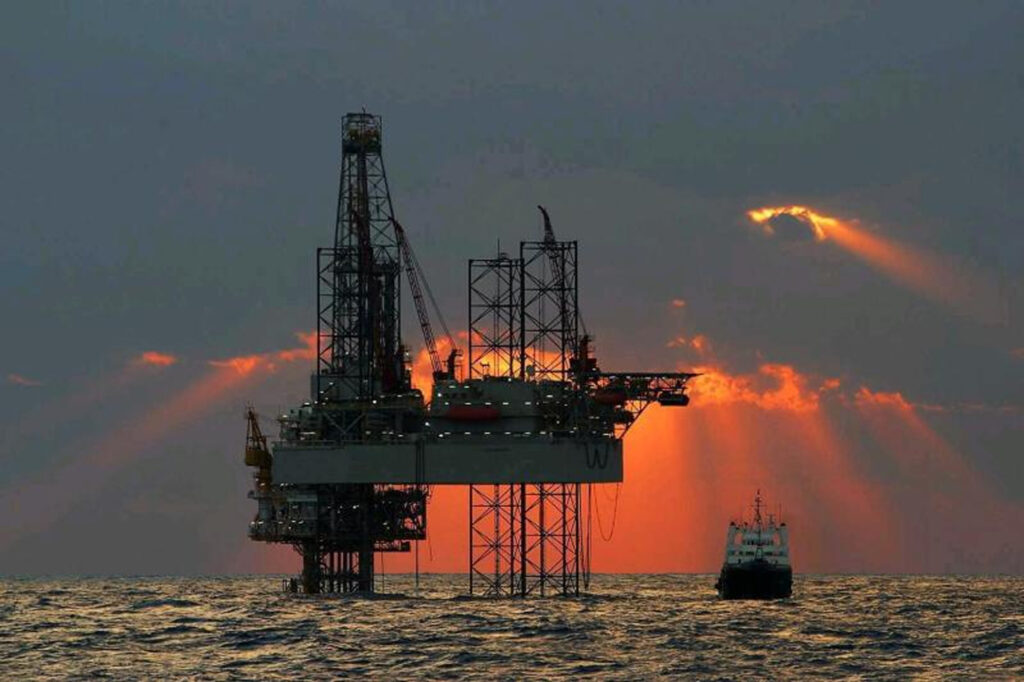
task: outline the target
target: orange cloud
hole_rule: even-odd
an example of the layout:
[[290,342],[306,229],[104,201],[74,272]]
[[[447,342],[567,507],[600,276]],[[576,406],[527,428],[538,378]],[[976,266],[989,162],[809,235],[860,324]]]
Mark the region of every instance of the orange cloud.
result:
[[686,306],[686,301],[680,298],[676,298],[671,300],[672,307],[677,308],[682,308]]
[[913,410],[913,406],[904,397],[900,392],[874,392],[863,386],[857,392],[854,397],[855,404],[859,407],[885,407],[903,411],[908,411]]
[[988,321],[1005,319],[1006,311],[997,287],[991,278],[976,272],[968,272],[947,258],[861,229],[852,221],[843,220],[818,213],[805,206],[766,207],[748,211],[747,216],[768,234],[775,234],[771,221],[781,215],[791,216],[807,224],[819,242],[828,239],[896,282],[925,297]]
[[176,364],[179,360],[176,356],[169,354],[156,351],[146,351],[139,355],[133,362],[138,365],[148,366],[165,367]]
[[317,336],[316,332],[296,332],[295,336],[299,339],[302,345],[300,347],[278,351],[276,354],[277,359],[284,362],[292,362],[302,360],[312,360],[316,358],[317,346]]
[[[429,404],[433,383],[433,369],[427,349],[423,346],[413,358],[411,368],[411,382],[414,388],[419,389]],[[446,358],[450,350],[450,345],[447,339],[443,337],[437,340],[437,350],[442,359]]]
[[209,365],[218,368],[230,369],[243,376],[247,376],[257,370],[261,371],[272,372],[276,371],[279,363],[290,363],[303,360],[315,360],[317,352],[316,344],[317,340],[316,332],[296,332],[296,337],[302,342],[302,346],[271,352],[245,355],[207,361]]
[[819,214],[806,207],[794,205],[781,207],[767,207],[748,211],[747,216],[754,222],[762,226],[766,234],[773,235],[775,231],[771,223],[772,220],[782,215],[788,215],[800,219],[810,227],[816,239],[822,242],[826,237],[826,228],[833,228],[839,223],[837,219]]
[[41,386],[42,382],[25,377],[15,373],[11,373],[6,376],[8,383],[10,383],[18,386],[29,387],[34,387]]
[[740,403],[747,403],[763,409],[800,412],[818,410],[819,395],[824,389],[831,390],[837,387],[837,378],[818,383],[789,364],[761,364],[756,374],[731,374],[717,367],[697,367],[693,370],[700,374],[689,382],[689,390],[694,407]]
[[840,380],[837,378],[828,378],[823,381],[819,389],[819,393],[822,393],[830,391],[835,391],[839,389],[841,384]]
[[678,336],[667,343],[666,346],[670,348],[691,348],[701,356],[711,351],[711,343],[707,336],[700,333],[689,338],[682,336]]
[[238,356],[220,360],[211,360],[207,363],[214,367],[231,369],[243,376],[249,374],[258,368],[264,369],[268,371],[273,371],[277,368],[271,360],[272,354],[259,354],[255,355]]
[[931,413],[962,413],[967,414],[974,413],[1003,414],[1007,415],[1024,412],[1024,407],[1019,405],[1007,404],[996,405],[972,402],[942,404],[925,402],[917,402],[909,400],[900,392],[875,392],[862,386],[853,397],[853,404],[859,408],[869,408],[874,407],[889,408],[909,414],[915,411]]

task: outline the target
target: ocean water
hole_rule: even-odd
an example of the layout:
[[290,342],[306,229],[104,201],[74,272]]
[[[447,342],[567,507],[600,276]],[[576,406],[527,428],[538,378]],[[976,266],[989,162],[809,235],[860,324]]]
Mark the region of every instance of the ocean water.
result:
[[714,575],[596,575],[587,597],[490,600],[465,598],[466,576],[423,575],[417,597],[411,576],[386,576],[386,590],[405,594],[382,597],[306,596],[282,593],[280,577],[0,579],[0,679],[114,678],[119,679],[313,679],[317,678],[438,679],[621,679],[688,678],[711,679],[792,678],[1024,678],[1024,578],[986,577],[795,576],[794,598],[775,602],[723,602],[713,592]]

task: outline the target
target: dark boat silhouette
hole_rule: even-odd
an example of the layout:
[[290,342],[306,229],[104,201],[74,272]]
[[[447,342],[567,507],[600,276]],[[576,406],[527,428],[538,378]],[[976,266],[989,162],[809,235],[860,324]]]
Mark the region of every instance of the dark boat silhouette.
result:
[[754,518],[752,522],[730,521],[726,543],[724,563],[715,586],[722,599],[769,599],[790,597],[792,590],[792,570],[790,562],[788,528],[785,523],[777,523],[772,515],[765,521],[762,514],[762,498],[758,489],[754,504]]

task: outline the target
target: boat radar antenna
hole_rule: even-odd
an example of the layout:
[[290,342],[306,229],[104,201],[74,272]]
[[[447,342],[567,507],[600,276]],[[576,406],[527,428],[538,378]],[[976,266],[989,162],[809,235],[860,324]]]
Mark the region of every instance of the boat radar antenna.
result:
[[762,547],[764,544],[763,532],[764,528],[761,512],[762,500],[760,489],[757,489],[755,497],[754,508],[754,525],[757,535],[755,554],[755,558],[759,559],[763,557],[763,551]]

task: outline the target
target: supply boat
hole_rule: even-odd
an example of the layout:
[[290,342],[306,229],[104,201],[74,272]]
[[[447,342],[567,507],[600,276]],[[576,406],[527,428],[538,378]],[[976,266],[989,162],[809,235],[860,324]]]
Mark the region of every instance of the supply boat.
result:
[[792,589],[792,570],[790,561],[788,529],[785,523],[777,523],[773,515],[769,514],[766,522],[763,517],[761,493],[758,489],[754,503],[754,517],[752,522],[730,521],[726,542],[724,563],[715,587],[722,599],[769,599],[790,597]]

